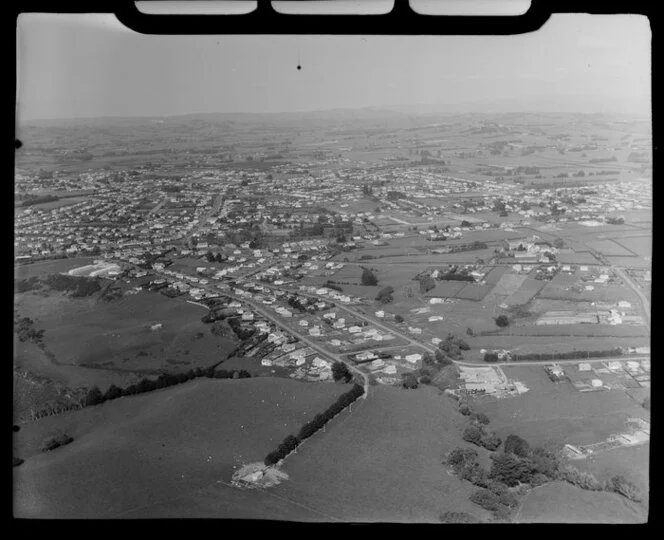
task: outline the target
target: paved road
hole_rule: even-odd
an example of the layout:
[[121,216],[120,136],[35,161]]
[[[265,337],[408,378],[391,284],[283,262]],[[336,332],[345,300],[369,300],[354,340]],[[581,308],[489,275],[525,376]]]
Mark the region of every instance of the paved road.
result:
[[[261,305],[254,301],[235,294],[227,290],[222,290],[214,285],[199,285],[198,286],[216,294],[222,294],[243,303],[250,305],[255,311],[280,328],[293,335],[323,356],[333,360],[343,362],[348,366],[350,370],[361,376],[363,380],[364,392],[361,398],[366,399],[369,392],[369,380],[366,374],[351,364],[347,362],[338,354],[329,352],[318,343],[312,340],[308,337],[282,323],[280,319],[275,315],[264,309]],[[165,273],[161,276],[167,277]],[[158,271],[154,273],[160,274]]]
[[[221,290],[215,285],[199,286],[212,292],[230,297],[249,305],[257,312],[280,328],[293,335],[327,358],[345,363],[351,371],[355,372],[363,378],[365,392],[361,398],[365,399],[369,395],[369,382],[368,375],[343,359],[342,355],[328,351],[318,343],[294,329],[284,324],[277,316],[266,310],[258,303],[245,297],[237,295],[227,290]],[[614,361],[639,360],[650,359],[650,355],[645,356],[624,356],[604,358],[577,359],[571,360],[558,360],[486,363],[480,362],[468,362],[452,360],[456,365],[470,367],[492,366],[505,367],[525,366],[534,365],[593,363]],[[358,318],[399,337],[413,345],[435,354],[436,348],[417,341],[394,328],[385,325],[375,319],[358,312],[344,305],[336,304],[337,308],[348,313],[352,316]],[[290,292],[320,300],[325,299],[313,294],[290,290]],[[280,290],[284,289],[263,284],[265,288]]]
[[[353,310],[343,304],[335,303],[336,308],[346,312],[352,316],[365,321],[389,333],[394,334],[406,341],[410,344],[416,346],[434,354],[435,354],[436,348],[422,343],[410,337],[391,327],[385,325],[372,318]],[[314,298],[318,300],[325,300],[329,301],[329,299],[312,294],[306,293],[299,291],[289,291],[299,295]],[[275,287],[270,287],[274,289],[279,289]]]
[[[549,360],[535,361],[487,363],[481,362],[468,362],[453,360],[455,364],[468,367],[489,366],[519,366],[557,364],[566,364],[589,363],[632,360],[640,360],[649,359],[650,355],[645,356],[624,356],[605,358],[575,359],[571,360]],[[394,328],[382,324],[375,319],[368,317],[363,314],[359,313],[344,305],[337,304],[336,307],[347,312],[353,316],[364,320],[407,341],[411,344],[417,346],[435,354],[436,348],[420,342],[413,339]],[[314,295],[297,291],[300,295],[321,299],[321,297]]]
[[305,343],[322,355],[337,361],[345,363],[349,369],[362,377],[365,391],[361,398],[366,400],[369,390],[369,380],[367,375],[357,368],[344,360],[340,354],[332,353],[328,351],[319,344],[311,339],[281,322],[278,317],[274,315],[252,300],[249,300],[243,297],[234,295],[233,293],[223,292],[224,295],[234,298],[239,301],[249,305],[257,312],[277,326],[283,329],[288,333],[293,335],[301,341]]

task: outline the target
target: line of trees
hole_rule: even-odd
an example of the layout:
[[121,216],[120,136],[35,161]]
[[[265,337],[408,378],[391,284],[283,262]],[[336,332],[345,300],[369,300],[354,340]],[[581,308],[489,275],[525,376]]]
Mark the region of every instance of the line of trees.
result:
[[[540,353],[514,354],[510,355],[510,360],[515,362],[524,361],[544,361],[567,360],[590,358],[609,358],[623,355],[623,350],[617,346],[616,348],[608,350],[584,351],[571,351],[559,353]],[[499,359],[497,353],[486,352],[484,356],[484,362],[495,362]]]
[[94,406],[117,398],[139,394],[156,390],[184,383],[190,380],[201,377],[217,379],[235,379],[250,378],[251,374],[245,370],[234,371],[222,370],[216,370],[214,365],[208,368],[198,368],[179,373],[163,373],[156,379],[143,378],[142,380],[123,389],[112,384],[104,394],[95,384],[88,392],[84,399],[84,406]]
[[360,384],[355,384],[349,391],[343,394],[324,412],[316,415],[313,419],[302,426],[297,436],[288,435],[275,451],[269,452],[264,461],[264,465],[269,466],[274,465],[284,458],[305,440],[313,435],[325,426],[329,421],[364,394],[364,389]]
[[51,195],[44,196],[39,196],[25,200],[22,202],[21,206],[25,207],[44,203],[58,201],[59,197]]

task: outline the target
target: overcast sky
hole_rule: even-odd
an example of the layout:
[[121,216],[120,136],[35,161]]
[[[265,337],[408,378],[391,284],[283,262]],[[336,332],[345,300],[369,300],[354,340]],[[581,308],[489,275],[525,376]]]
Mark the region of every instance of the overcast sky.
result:
[[[636,15],[556,14],[536,33],[514,36],[366,36],[146,36],[127,29],[110,14],[21,14],[18,26],[18,113],[20,122],[46,118],[117,116],[160,116],[204,112],[277,112],[416,104],[509,103],[508,110],[531,109],[591,112],[650,110],[650,26],[647,18]],[[298,56],[303,69],[297,71]]]

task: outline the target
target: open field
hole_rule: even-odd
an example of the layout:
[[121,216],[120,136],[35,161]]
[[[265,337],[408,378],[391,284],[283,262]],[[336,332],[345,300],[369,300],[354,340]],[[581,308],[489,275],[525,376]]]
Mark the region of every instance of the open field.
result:
[[520,289],[527,277],[525,274],[504,273],[500,279],[496,282],[494,290],[492,291],[492,295],[509,297],[515,294]]
[[645,523],[647,519],[647,512],[637,504],[627,500],[622,496],[612,493],[586,491],[564,482],[554,482],[533,489],[526,497],[520,510],[515,519],[515,523],[593,523],[597,524],[620,523]]
[[460,437],[464,420],[450,400],[431,387],[410,391],[389,387],[378,386],[371,389],[371,398],[353,407],[353,412],[326,433],[318,434],[298,450],[298,454],[288,461],[284,469],[291,480],[276,487],[275,493],[306,503],[339,519],[366,522],[380,521],[393,522],[436,522],[441,511],[465,511],[480,517],[486,517],[482,510],[467,500],[474,487],[448,474],[441,462],[441,456],[462,443]]
[[[347,258],[349,262],[360,262],[369,265],[373,265],[401,263],[431,265],[438,265],[464,263],[472,264],[476,263],[479,259],[487,261],[493,257],[494,253],[493,249],[485,249],[452,253],[446,253],[440,254],[432,253],[428,254],[426,253],[419,254],[414,248],[407,251],[404,249],[393,255],[363,261],[359,259],[364,254],[362,250],[348,253],[342,253],[334,258],[333,260],[341,262]],[[437,246],[431,246],[431,249],[437,249]]]
[[522,382],[530,389],[526,393],[510,398],[498,400],[489,397],[477,398],[475,406],[490,417],[493,429],[503,438],[510,434],[516,434],[528,440],[531,446],[548,445],[559,447],[566,443],[576,445],[591,444],[605,439],[612,434],[624,432],[625,422],[629,417],[639,417],[649,420],[650,414],[631,399],[624,391],[618,390],[579,393],[570,383],[552,383],[541,366],[521,366],[519,367],[504,367],[503,370],[508,378]]
[[[170,505],[171,517],[239,517],[235,512],[241,506],[247,517],[281,519],[280,512],[292,518],[311,519],[312,513],[282,501],[270,513],[259,504],[265,498],[259,493],[222,488],[218,481],[229,482],[235,466],[262,460],[286,435],[297,431],[303,423],[330,405],[347,387],[343,385],[323,385],[305,384],[283,379],[257,378],[236,381],[199,379],[176,387],[129,398],[125,397],[96,407],[45,419],[23,427],[15,436],[15,454],[27,459],[22,466],[14,469],[14,514],[18,517],[65,518],[114,517],[152,517]],[[50,434],[64,432],[74,437],[74,443],[50,453],[36,453],[39,446]],[[200,506],[200,493],[207,493],[214,497],[216,513],[212,514],[209,502]],[[248,498],[251,504],[240,504]]]
[[638,298],[636,297],[631,289],[622,285],[614,284],[603,285],[596,283],[590,283],[595,289],[588,291],[583,288],[580,292],[570,289],[579,283],[579,276],[569,275],[559,273],[539,292],[540,298],[590,302],[597,301],[603,301],[616,302],[622,300],[628,301],[634,305],[638,302]]
[[30,409],[38,409],[39,405],[46,402],[49,395],[48,388],[55,384],[71,389],[82,387],[88,388],[94,385],[105,391],[112,383],[119,387],[124,387],[138,382],[144,375],[140,372],[100,369],[69,365],[56,364],[48,354],[33,343],[25,343],[17,342],[14,349],[14,367],[26,370],[37,377],[46,378],[48,382],[42,380],[39,384],[29,383],[21,383],[22,387],[28,390],[27,394],[23,394],[15,403],[14,409],[15,417],[19,418],[28,413]]
[[501,331],[500,335],[529,336],[567,336],[571,337],[586,336],[629,337],[649,337],[650,334],[646,326],[591,324],[561,324],[559,325],[513,325]]
[[[163,370],[174,371],[209,365],[224,359],[235,346],[235,342],[228,338],[211,335],[210,326],[199,321],[207,310],[178,299],[170,299],[157,293],[141,293],[108,302],[92,297],[81,299],[68,298],[60,294],[25,293],[18,296],[17,305],[20,315],[34,318],[36,327],[45,329],[44,342],[47,349],[54,354],[59,364],[131,371]],[[158,323],[164,326],[152,331],[150,325]]]
[[644,444],[639,446],[629,447],[620,447],[595,454],[586,459],[577,460],[573,463],[579,470],[591,472],[600,480],[608,480],[612,475],[620,474],[629,479],[644,493],[648,493],[649,481],[650,445]]
[[20,264],[14,266],[14,279],[19,280],[28,279],[34,277],[45,277],[51,274],[65,272],[78,267],[93,264],[94,257],[77,257],[64,259],[41,261],[28,264]]
[[587,242],[587,245],[602,254],[608,256],[630,256],[635,254],[629,249],[627,249],[621,245],[611,240],[599,240],[592,242]]
[[572,264],[587,265],[585,264],[593,265],[598,263],[597,259],[588,251],[582,250],[577,251],[571,250],[561,250],[556,259],[562,264]]
[[29,209],[35,210],[42,210],[46,211],[58,208],[69,206],[88,200],[88,197],[70,197],[68,198],[64,198],[54,201],[47,202],[26,206],[22,206],[20,205],[15,207],[15,211],[18,215]]
[[467,300],[480,301],[493,289],[494,285],[489,283],[485,285],[481,285],[477,284],[469,283],[462,289],[456,294],[456,298]]
[[505,349],[519,354],[538,353],[559,353],[577,350],[604,350],[616,347],[646,346],[650,344],[650,337],[613,337],[599,336],[591,337],[577,336],[579,337],[561,335],[553,336],[539,336],[493,334],[466,338],[472,349],[465,354],[478,360],[482,357],[479,352],[480,349]]
[[460,291],[465,288],[468,284],[467,282],[457,281],[435,280],[436,287],[426,293],[426,297],[440,297],[455,298]]
[[620,257],[608,256],[607,259],[610,264],[616,266],[636,268],[650,269],[652,266],[652,262],[650,258],[646,259],[645,257]]
[[506,299],[505,303],[510,306],[522,305],[527,303],[533,298],[546,286],[547,282],[529,277],[527,277],[523,282],[517,291]]

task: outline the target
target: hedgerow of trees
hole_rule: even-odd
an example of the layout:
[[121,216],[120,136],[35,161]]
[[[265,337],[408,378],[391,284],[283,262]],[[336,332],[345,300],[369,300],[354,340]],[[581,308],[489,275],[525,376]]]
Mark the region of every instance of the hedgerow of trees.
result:
[[245,370],[234,371],[222,370],[218,370],[214,366],[207,368],[198,368],[179,373],[163,373],[156,379],[143,378],[138,383],[130,385],[123,389],[112,384],[104,394],[96,385],[89,389],[84,400],[85,406],[94,406],[121,397],[134,395],[168,387],[183,383],[193,379],[201,377],[219,379],[237,379],[250,378],[251,374]]
[[302,426],[297,436],[288,435],[276,450],[269,453],[264,460],[264,465],[269,466],[274,465],[284,458],[305,440],[310,437],[325,426],[329,421],[364,394],[364,389],[360,384],[356,384],[349,391],[343,394],[324,412],[316,415],[313,419]]

